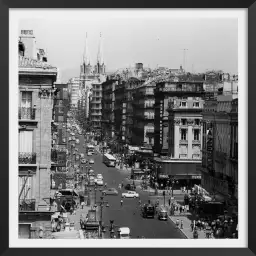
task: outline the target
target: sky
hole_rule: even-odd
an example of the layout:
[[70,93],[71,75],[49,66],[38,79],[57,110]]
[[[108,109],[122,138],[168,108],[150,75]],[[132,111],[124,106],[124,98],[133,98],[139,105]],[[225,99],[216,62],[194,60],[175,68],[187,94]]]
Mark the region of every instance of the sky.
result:
[[103,57],[107,72],[112,72],[120,68],[133,67],[135,63],[140,62],[146,67],[154,68],[161,66],[172,68],[179,68],[181,64],[188,72],[202,72],[215,69],[234,74],[238,74],[238,19],[232,16],[218,15],[208,15],[204,12],[200,15],[186,12],[178,14],[177,12],[158,10],[153,11],[133,10],[122,11],[104,10],[53,10],[35,11],[31,10],[19,16],[19,29],[33,29],[38,47],[46,49],[48,56],[48,62],[60,69],[63,82],[74,76],[79,76],[79,67],[81,63],[85,46],[85,38],[87,32],[91,64],[96,64],[100,33],[102,34],[102,41]]

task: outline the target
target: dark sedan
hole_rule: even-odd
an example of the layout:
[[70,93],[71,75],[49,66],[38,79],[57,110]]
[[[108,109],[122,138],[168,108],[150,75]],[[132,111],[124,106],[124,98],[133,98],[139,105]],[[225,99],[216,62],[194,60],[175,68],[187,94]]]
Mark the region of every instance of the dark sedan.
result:
[[135,191],[136,190],[136,186],[132,184],[126,184],[125,187],[126,190]]

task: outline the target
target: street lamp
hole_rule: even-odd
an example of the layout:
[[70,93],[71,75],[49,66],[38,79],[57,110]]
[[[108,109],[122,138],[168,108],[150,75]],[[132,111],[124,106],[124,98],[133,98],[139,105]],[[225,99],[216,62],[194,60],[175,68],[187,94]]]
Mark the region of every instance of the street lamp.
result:
[[98,206],[96,205],[100,206],[100,237],[102,237],[102,233],[106,232],[105,231],[105,229],[102,224],[103,216],[103,208],[105,204],[107,208],[108,206],[109,208],[109,204],[108,201],[104,201],[104,197],[103,196],[99,197],[102,199],[98,202],[95,201],[95,208]]

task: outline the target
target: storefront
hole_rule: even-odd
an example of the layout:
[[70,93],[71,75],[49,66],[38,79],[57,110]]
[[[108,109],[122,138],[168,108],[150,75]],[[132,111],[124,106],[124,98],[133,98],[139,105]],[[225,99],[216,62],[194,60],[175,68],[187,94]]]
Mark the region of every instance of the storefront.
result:
[[157,181],[160,185],[163,184],[163,186],[173,186],[175,190],[176,189],[180,189],[182,187],[188,187],[189,189],[195,185],[200,185],[201,183],[201,172],[199,169],[200,162],[187,161],[167,160],[163,160],[159,158],[155,158],[156,162],[159,166],[156,171],[157,173],[157,177],[158,181]]

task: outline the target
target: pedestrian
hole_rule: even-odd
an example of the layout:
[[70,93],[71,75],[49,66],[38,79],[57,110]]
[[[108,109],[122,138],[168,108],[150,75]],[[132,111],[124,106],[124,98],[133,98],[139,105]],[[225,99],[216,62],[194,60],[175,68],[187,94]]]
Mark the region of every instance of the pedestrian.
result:
[[83,200],[81,203],[81,207],[83,210],[83,208],[85,204]]
[[179,219],[177,219],[176,222],[176,228],[180,227],[179,226]]
[[182,207],[181,204],[179,208],[180,214],[181,216],[182,211]]
[[120,202],[121,206],[123,205],[123,201],[122,198]]
[[183,229],[183,220],[181,220],[180,224],[180,228]]
[[168,201],[169,207],[171,204],[171,199],[169,197]]
[[193,232],[194,228],[194,222],[192,220],[190,225],[191,229],[191,232]]
[[186,212],[185,211],[185,207],[186,206],[182,205],[182,213]]

